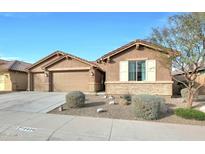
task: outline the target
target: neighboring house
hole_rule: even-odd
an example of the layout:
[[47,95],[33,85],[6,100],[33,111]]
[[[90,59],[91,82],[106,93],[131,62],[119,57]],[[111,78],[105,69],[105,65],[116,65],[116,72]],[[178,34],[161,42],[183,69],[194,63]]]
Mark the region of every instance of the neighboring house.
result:
[[94,92],[104,90],[108,94],[155,94],[167,97],[172,96],[172,87],[171,66],[169,62],[169,57],[173,55],[173,53],[166,52],[162,47],[140,40],[136,40],[117,49],[101,57],[95,62],[90,62],[81,58],[59,51],[55,52],[32,65],[29,69],[29,73],[28,77],[29,83],[28,90],[41,91],[63,91],[80,90],[86,92]]
[[97,61],[99,65],[106,73],[105,89],[107,94],[154,94],[163,96],[168,97],[172,97],[172,83],[173,83],[171,75],[171,66],[169,62],[169,57],[173,55],[173,53],[169,53],[165,51],[162,47],[155,45],[146,41],[136,40],[125,45],[101,57]]
[[78,90],[86,92],[94,92],[98,91],[103,90],[103,79],[104,73],[101,68],[94,63],[64,52],[60,51],[56,51],[35,63],[30,67],[28,69],[28,89],[32,91],[55,91],[66,92],[71,91]]
[[[173,95],[180,95],[181,88],[182,89],[186,87],[182,84],[183,83],[178,82],[175,80],[174,79],[175,77],[178,81],[179,80],[183,82],[187,82],[186,81],[183,74],[184,74],[183,72],[179,70],[176,70],[172,72],[172,76],[174,77],[173,80],[174,81],[173,86]],[[204,67],[200,69],[198,73],[199,73],[199,75],[196,79],[195,82],[196,80],[196,85],[197,85],[201,84],[199,85],[205,84],[205,67]],[[199,90],[199,94],[201,95],[205,95],[205,86],[202,86]]]
[[14,91],[23,90],[27,90],[27,72],[26,68],[30,66],[31,66],[31,64],[20,61],[14,60],[16,61],[12,61],[0,60],[0,91]]

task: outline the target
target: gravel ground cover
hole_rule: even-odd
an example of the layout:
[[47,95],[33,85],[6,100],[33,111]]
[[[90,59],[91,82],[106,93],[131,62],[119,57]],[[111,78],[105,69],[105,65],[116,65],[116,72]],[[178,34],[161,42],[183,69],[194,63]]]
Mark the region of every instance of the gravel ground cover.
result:
[[[86,103],[84,107],[78,108],[68,108],[65,103],[63,106],[63,111],[59,111],[59,108],[56,108],[48,113],[55,114],[73,115],[82,116],[100,117],[107,118],[119,119],[138,120],[144,120],[142,119],[136,118],[133,113],[132,106],[133,105],[123,105],[121,104],[109,105],[109,101],[107,98],[103,98],[103,96],[100,96],[86,95]],[[181,98],[172,98],[167,104],[169,107],[169,112],[165,115],[163,115],[160,119],[151,121],[153,122],[157,122],[172,123],[183,124],[204,125],[205,125],[205,121],[201,121],[191,120],[184,119],[175,115],[173,110],[179,107],[185,107],[186,105]],[[202,106],[200,105],[205,103],[204,98],[202,98],[198,101],[193,103],[194,104],[196,108]],[[98,108],[102,108],[106,110],[105,112],[97,113],[97,109],[100,109]],[[118,99],[116,99],[116,102],[118,102]]]

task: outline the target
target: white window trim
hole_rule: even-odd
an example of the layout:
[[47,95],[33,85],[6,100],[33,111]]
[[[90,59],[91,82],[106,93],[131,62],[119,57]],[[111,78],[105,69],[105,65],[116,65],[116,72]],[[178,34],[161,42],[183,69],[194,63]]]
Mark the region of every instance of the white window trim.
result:
[[127,69],[129,69],[128,66],[128,61],[120,61],[119,68],[119,77],[120,81],[128,81],[129,70]]
[[[137,66],[139,61],[145,61],[145,80],[141,80],[143,81],[147,81],[147,76],[146,65],[146,61],[143,57],[143,59],[133,60],[128,60],[128,81],[129,81],[133,82],[131,81],[140,82],[142,81],[137,80],[138,70],[137,72],[138,67],[139,66]],[[135,61],[136,65],[136,80],[129,80],[129,62],[131,61]]]
[[[154,59],[146,59],[146,61],[143,57],[143,59],[134,60],[120,61],[119,68],[119,80],[122,82],[156,82],[157,80],[157,61]],[[138,69],[137,67],[137,63],[140,61],[145,61],[145,80],[141,81],[138,81],[137,78],[137,72],[138,74],[137,70]],[[132,81],[134,80],[129,80],[129,61],[135,61],[136,63],[136,80]],[[154,77],[153,79],[148,77],[148,76],[150,73],[148,70],[148,66],[149,68],[148,63],[150,61],[154,61],[154,66],[155,70],[154,70],[155,72]]]
[[[155,59],[148,59],[150,60],[146,60],[146,81],[154,81],[152,82],[156,81],[157,75],[157,63]],[[149,73],[147,67],[149,67],[148,62],[150,61],[154,61],[154,68],[155,74],[154,75],[154,79],[153,79],[149,80],[151,79],[147,76],[151,73]]]

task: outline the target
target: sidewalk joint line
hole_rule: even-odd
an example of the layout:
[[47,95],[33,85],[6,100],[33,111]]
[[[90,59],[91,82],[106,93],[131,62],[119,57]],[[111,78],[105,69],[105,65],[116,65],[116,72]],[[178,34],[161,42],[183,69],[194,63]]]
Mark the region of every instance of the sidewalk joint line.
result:
[[109,136],[108,141],[110,141],[112,133],[113,125],[113,120],[112,118],[111,128]]
[[63,124],[61,125],[63,126],[60,126],[53,131],[49,136],[47,140],[47,141],[51,141],[50,140],[55,133],[62,128],[67,124],[74,120],[75,118],[74,116],[73,118]]

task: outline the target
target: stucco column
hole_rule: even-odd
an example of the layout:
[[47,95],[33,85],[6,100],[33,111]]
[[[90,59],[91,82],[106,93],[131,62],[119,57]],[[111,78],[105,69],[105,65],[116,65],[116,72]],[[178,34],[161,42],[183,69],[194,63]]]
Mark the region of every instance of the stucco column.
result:
[[91,67],[89,71],[89,91],[91,92],[95,92],[95,72],[93,67]]
[[31,72],[28,72],[28,81],[27,85],[28,83],[27,91],[32,91],[32,82],[31,84],[32,81],[31,76]]
[[50,72],[48,72],[48,84],[49,88],[48,91],[51,92],[52,90],[52,73]]

